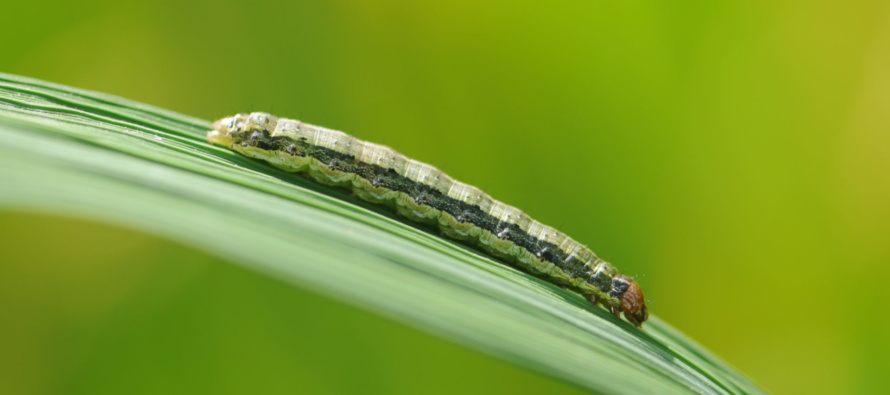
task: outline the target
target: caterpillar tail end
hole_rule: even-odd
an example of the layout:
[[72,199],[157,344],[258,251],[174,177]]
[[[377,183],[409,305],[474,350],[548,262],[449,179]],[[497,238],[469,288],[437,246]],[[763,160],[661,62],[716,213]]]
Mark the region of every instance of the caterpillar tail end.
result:
[[224,118],[224,119],[214,122],[211,130],[206,133],[207,142],[213,145],[217,145],[229,147],[232,142],[232,137],[230,133],[230,129],[234,122],[232,118]]

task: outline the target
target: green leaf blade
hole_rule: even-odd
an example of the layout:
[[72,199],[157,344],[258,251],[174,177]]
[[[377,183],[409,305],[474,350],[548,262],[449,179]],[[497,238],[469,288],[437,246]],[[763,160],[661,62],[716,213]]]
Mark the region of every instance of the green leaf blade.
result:
[[0,75],[0,183],[17,187],[0,189],[0,205],[17,209],[91,218],[160,235],[209,251],[231,261],[426,330],[493,355],[601,393],[758,393],[762,390],[654,316],[642,331],[590,304],[580,296],[519,272],[470,249],[398,220],[392,214],[349,197],[345,192],[321,186],[204,142],[209,122],[109,96],[8,75]]

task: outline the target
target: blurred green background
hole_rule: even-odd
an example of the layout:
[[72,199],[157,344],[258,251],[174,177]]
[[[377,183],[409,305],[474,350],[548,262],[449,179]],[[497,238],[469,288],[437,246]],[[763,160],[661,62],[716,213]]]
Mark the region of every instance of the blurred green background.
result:
[[[0,70],[122,96],[210,120],[237,112],[266,111],[346,131],[434,165],[586,243],[626,273],[639,276],[654,313],[697,340],[769,390],[779,393],[873,393],[890,388],[890,318],[887,297],[890,254],[890,4],[883,0],[843,2],[817,1],[556,1],[528,7],[514,2],[166,1],[137,4],[112,1],[2,3]],[[377,392],[382,393],[578,393],[577,389],[320,296],[271,280],[186,246],[118,228],[71,219],[0,210],[0,390],[5,393]]]

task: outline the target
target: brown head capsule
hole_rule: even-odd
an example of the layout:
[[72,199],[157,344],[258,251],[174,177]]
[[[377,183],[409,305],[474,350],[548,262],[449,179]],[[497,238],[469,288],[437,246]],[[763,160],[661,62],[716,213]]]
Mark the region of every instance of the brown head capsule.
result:
[[620,297],[620,304],[617,310],[613,308],[613,312],[618,316],[619,310],[624,313],[625,318],[631,323],[640,328],[642,324],[648,317],[648,310],[646,306],[644,296],[640,287],[632,278],[622,275],[618,275],[613,278],[613,289],[624,289]]

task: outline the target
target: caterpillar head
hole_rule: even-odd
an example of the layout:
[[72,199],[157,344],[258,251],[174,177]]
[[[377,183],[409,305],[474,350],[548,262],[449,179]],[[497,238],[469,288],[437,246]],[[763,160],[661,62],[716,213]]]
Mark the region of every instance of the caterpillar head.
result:
[[632,278],[622,275],[618,275],[613,278],[613,290],[622,290],[620,297],[620,303],[618,307],[612,307],[611,310],[616,316],[623,312],[626,319],[635,326],[640,327],[644,321],[648,319],[648,310],[646,305],[644,296],[640,287]]

